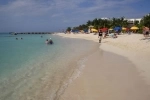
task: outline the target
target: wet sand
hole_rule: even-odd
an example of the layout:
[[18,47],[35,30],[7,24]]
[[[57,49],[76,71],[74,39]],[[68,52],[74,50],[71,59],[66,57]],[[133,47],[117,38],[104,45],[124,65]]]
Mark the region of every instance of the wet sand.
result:
[[124,57],[111,53],[100,50],[99,50],[94,53],[88,57],[88,59],[85,64],[86,67],[83,70],[83,71],[79,77],[72,82],[65,91],[63,95],[61,96],[60,100],[150,100],[150,86],[147,85],[143,78],[138,71],[134,64],[128,60]]

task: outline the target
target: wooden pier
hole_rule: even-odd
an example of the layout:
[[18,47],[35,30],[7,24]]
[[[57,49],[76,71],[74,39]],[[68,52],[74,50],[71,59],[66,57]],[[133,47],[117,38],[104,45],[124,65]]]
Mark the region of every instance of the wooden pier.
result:
[[9,34],[15,35],[20,34],[54,34],[51,32],[9,32]]

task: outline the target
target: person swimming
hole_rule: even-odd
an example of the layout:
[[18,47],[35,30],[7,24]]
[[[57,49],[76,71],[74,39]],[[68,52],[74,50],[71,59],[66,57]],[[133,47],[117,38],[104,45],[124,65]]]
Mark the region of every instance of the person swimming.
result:
[[53,44],[53,42],[51,38],[49,39],[51,40],[46,39],[45,43],[48,44]]
[[46,39],[45,43],[48,44],[48,41],[50,40]]
[[52,44],[53,44],[53,42],[51,38],[50,37],[49,43]]

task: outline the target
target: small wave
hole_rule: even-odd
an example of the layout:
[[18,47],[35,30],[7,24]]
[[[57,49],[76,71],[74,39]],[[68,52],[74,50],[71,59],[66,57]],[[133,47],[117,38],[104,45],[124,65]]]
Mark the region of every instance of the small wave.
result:
[[81,59],[77,62],[77,65],[75,69],[74,70],[71,75],[66,82],[65,81],[59,89],[58,89],[56,94],[57,94],[54,100],[59,100],[60,96],[64,93],[66,89],[69,85],[70,84],[77,78],[79,77],[85,67],[85,64],[83,64],[87,61],[87,57],[85,57]]

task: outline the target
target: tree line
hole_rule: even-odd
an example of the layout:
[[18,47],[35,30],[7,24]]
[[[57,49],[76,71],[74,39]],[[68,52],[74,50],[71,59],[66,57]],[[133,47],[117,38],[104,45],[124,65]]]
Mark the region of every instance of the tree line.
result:
[[140,29],[137,31],[141,33],[143,28],[143,26],[149,27],[150,29],[150,13],[144,16],[143,17],[141,20],[141,22],[137,21],[134,22],[132,26],[129,22],[128,24],[128,22],[125,18],[125,17],[118,18],[106,19],[96,18],[92,20],[89,20],[84,24],[74,27],[69,27],[65,30],[67,31],[76,30],[88,30],[88,26],[92,25],[93,27],[93,28],[97,29],[106,27],[107,28],[113,28],[117,26],[118,27],[124,27],[129,28],[134,25],[135,26],[136,26]]

